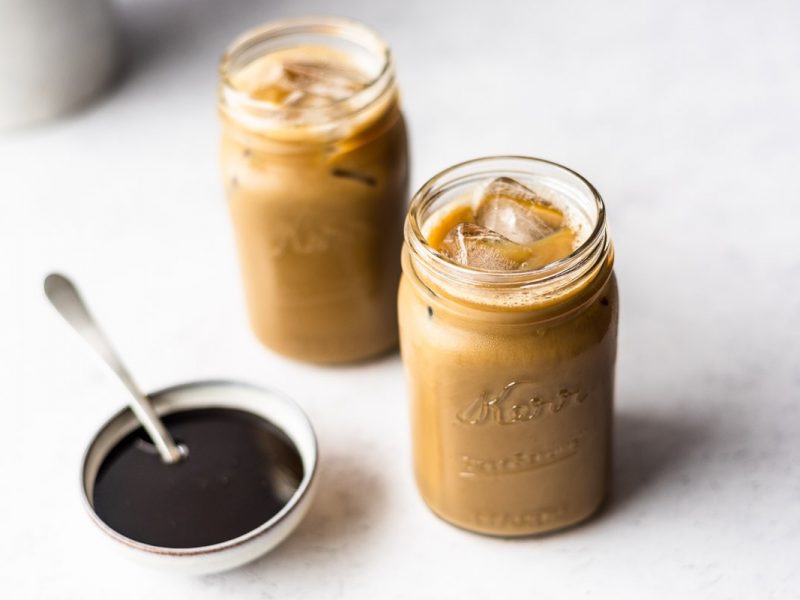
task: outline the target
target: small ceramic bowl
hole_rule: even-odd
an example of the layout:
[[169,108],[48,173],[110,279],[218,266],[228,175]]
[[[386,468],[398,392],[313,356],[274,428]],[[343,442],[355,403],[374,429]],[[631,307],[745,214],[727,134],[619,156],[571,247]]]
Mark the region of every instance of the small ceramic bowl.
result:
[[129,433],[140,426],[130,409],[121,410],[104,425],[91,442],[84,456],[81,474],[81,482],[84,504],[93,521],[120,549],[139,562],[173,572],[192,574],[205,574],[231,569],[260,557],[282,542],[298,525],[310,507],[315,487],[318,453],[314,431],[306,415],[296,403],[272,391],[246,384],[223,381],[205,381],[171,387],[148,396],[159,415],[199,408],[228,408],[246,411],[271,422],[283,431],[295,445],[302,460],[304,472],[300,485],[288,502],[278,513],[257,528],[239,537],[213,545],[189,548],[174,548],[154,546],[136,541],[117,532],[104,523],[95,512],[92,501],[94,485],[99,468],[111,449]]

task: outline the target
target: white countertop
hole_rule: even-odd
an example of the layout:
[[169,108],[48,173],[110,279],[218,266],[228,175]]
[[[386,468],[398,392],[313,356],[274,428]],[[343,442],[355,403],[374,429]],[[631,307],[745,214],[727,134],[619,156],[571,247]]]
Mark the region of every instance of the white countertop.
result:
[[[303,1],[127,0],[123,13],[131,54],[128,71],[104,99],[64,121],[0,137],[0,387],[3,431],[0,437],[0,588],[5,598],[471,598],[788,598],[800,595],[800,119],[800,4],[788,2],[641,3],[362,1]],[[541,539],[505,541],[473,535],[448,526],[429,513],[416,492],[411,474],[406,389],[398,355],[356,368],[316,368],[285,360],[262,349],[248,332],[227,213],[217,172],[216,61],[226,43],[245,28],[282,15],[338,13],[362,19],[383,33],[395,50],[412,140],[415,187],[440,169],[463,159],[500,152],[544,156],[575,168],[595,184],[606,199],[616,248],[622,301],[613,494],[606,511],[584,526]],[[196,378],[237,377],[287,391],[307,410],[318,432],[322,456],[319,495],[302,525],[287,542],[267,557],[240,570],[198,579],[152,573],[109,552],[80,507],[77,479],[80,456],[94,429],[124,402],[120,387],[42,299],[41,278],[60,269],[78,280],[90,304],[146,390]]]

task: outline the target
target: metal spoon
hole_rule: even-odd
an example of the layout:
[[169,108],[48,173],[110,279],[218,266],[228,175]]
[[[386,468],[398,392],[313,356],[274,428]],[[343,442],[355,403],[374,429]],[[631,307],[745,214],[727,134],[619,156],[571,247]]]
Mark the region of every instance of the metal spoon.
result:
[[177,445],[158,416],[148,398],[138,387],[114,350],[107,338],[92,317],[73,283],[62,275],[54,273],[47,276],[44,281],[44,293],[61,315],[110,367],[130,392],[129,406],[153,442],[163,461],[172,464],[177,462],[187,455],[186,446]]

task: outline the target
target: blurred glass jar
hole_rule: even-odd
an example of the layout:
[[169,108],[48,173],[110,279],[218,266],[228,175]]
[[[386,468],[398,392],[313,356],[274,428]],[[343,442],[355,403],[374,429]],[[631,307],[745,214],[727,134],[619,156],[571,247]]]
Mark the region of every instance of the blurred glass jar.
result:
[[[606,224],[604,203],[595,189],[581,176],[562,166],[532,158],[495,157],[459,164],[435,176],[413,197],[406,222],[399,304],[401,350],[410,388],[415,473],[420,493],[433,511],[447,521],[472,531],[503,536],[531,535],[569,526],[593,514],[605,497],[609,476],[613,390],[617,340],[618,298],[611,243]],[[514,271],[486,271],[449,262],[426,241],[435,216],[448,213],[473,194],[477,184],[499,177],[508,177],[559,200],[559,204],[581,221],[581,244],[567,257],[537,269]]]
[[280,21],[243,34],[230,46],[221,63],[219,108],[223,127],[221,154],[222,173],[236,236],[251,324],[257,337],[269,348],[296,359],[322,363],[348,362],[363,359],[392,348],[397,342],[396,302],[405,200],[409,191],[406,126],[399,107],[393,60],[387,46],[373,31],[353,21],[326,18]]

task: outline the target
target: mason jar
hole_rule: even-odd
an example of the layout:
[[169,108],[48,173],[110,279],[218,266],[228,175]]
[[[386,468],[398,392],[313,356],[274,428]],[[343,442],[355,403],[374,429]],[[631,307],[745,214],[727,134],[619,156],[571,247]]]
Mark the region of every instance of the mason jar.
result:
[[396,295],[400,275],[399,256],[408,186],[407,130],[399,107],[393,60],[387,45],[366,26],[342,19],[322,18],[279,21],[245,33],[232,44],[221,61],[219,111],[222,124],[221,167],[238,249],[250,322],[257,337],[270,349],[296,359],[322,363],[353,362],[385,351],[397,345]]
[[[406,221],[399,303],[401,350],[410,392],[415,479],[425,503],[444,520],[466,529],[502,537],[535,534],[569,526],[590,516],[601,504],[608,488],[618,313],[617,283],[613,270],[613,252],[602,198],[588,181],[570,169],[548,161],[522,157],[490,157],[462,163],[433,176],[413,197]],[[574,217],[579,242],[571,255],[537,269],[515,271],[488,271],[450,262],[427,241],[432,221],[469,197],[479,183],[497,177],[509,177],[537,191]]]

